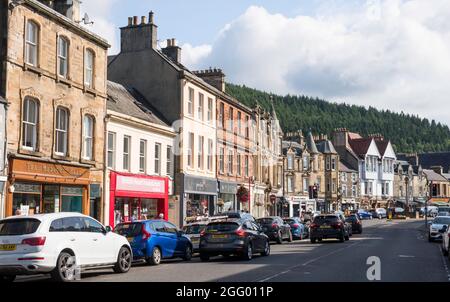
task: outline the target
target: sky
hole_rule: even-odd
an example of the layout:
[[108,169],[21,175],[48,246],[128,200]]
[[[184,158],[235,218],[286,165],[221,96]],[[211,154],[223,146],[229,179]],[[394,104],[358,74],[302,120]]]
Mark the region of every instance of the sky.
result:
[[149,11],[154,11],[161,47],[167,38],[176,38],[178,45],[182,47],[182,62],[193,70],[218,67],[225,71],[226,81],[280,94],[299,94],[323,98],[329,101],[367,106],[420,115],[450,125],[450,1],[446,0],[221,0],[83,0],[82,11],[88,13],[94,24],[87,27],[105,38],[111,43],[110,55],[120,52],[120,26],[126,26],[129,16],[148,16]]

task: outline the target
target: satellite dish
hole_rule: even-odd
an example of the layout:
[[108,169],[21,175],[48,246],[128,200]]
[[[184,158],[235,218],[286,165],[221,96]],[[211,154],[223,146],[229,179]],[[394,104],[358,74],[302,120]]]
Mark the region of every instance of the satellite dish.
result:
[[85,25],[94,24],[94,22],[90,21],[90,18],[88,14],[86,13],[85,13],[83,18],[82,21],[83,21]]

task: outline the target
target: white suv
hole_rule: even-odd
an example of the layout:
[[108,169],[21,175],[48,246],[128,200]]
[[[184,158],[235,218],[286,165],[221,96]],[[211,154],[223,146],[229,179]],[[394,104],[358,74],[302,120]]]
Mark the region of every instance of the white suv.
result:
[[0,220],[0,281],[13,281],[17,275],[27,275],[49,273],[56,281],[71,281],[77,279],[78,273],[88,269],[110,267],[117,273],[125,273],[129,271],[133,259],[130,245],[126,238],[120,235],[113,233],[109,227],[105,227],[93,218],[77,213],[57,213],[28,216],[15,216]]

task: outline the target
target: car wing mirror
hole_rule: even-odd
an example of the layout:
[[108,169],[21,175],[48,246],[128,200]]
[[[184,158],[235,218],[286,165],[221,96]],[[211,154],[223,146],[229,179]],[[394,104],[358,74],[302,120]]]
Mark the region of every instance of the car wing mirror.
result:
[[103,232],[106,234],[112,231],[111,227],[109,226],[107,226],[103,228]]

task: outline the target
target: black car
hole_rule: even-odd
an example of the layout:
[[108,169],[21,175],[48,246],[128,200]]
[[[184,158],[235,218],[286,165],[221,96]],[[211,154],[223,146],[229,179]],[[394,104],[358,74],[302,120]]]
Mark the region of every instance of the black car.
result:
[[334,214],[323,214],[315,217],[312,224],[310,226],[310,241],[314,244],[317,240],[320,241],[323,239],[335,238],[342,242],[349,239],[349,233],[346,228],[346,224],[344,220],[338,215]]
[[217,216],[226,216],[231,219],[250,220],[248,221],[255,222],[255,218],[250,214],[242,211],[229,211],[227,212],[223,212],[215,215],[212,217]]
[[361,234],[363,229],[361,220],[360,220],[356,214],[352,214],[347,217],[346,220],[347,223],[351,224],[352,229],[353,233],[356,233]]
[[201,234],[199,247],[200,259],[203,261],[208,261],[213,256],[221,255],[225,257],[236,255],[241,257],[246,260],[251,260],[254,254],[259,253],[263,256],[267,256],[270,255],[270,248],[269,239],[260,228],[259,226],[249,220],[235,219],[225,219],[227,220],[210,222]]
[[293,237],[291,230],[290,224],[284,222],[282,218],[278,216],[272,216],[270,217],[260,218],[255,221],[261,226],[264,233],[268,236],[270,240],[276,241],[278,244],[282,244],[283,240],[287,240],[292,243]]

